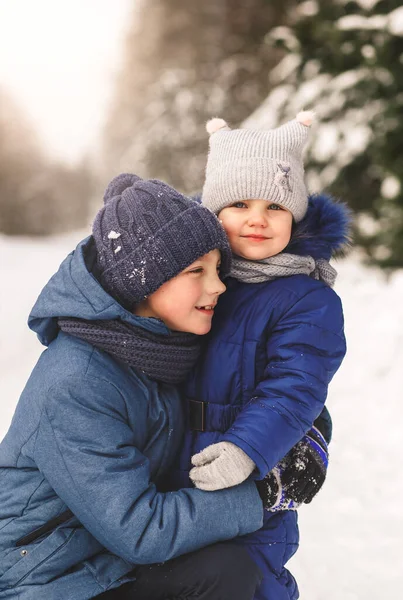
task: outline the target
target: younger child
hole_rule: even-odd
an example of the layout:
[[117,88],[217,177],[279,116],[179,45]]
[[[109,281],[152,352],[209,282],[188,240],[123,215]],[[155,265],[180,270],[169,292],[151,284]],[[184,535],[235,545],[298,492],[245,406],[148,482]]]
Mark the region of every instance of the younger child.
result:
[[93,235],[79,244],[44,288],[30,315],[29,324],[46,348],[33,371],[19,401],[10,429],[0,446],[0,598],[26,600],[87,600],[99,595],[109,599],[159,600],[168,597],[251,600],[261,575],[246,551],[237,545],[216,542],[255,531],[263,524],[263,505],[253,480],[231,489],[212,493],[191,489],[165,494],[156,489],[178,449],[184,428],[178,386],[198,359],[198,335],[209,332],[213,309],[225,288],[217,271],[228,272],[231,256],[225,233],[212,212],[158,181],[144,181],[134,175],[123,174],[111,182],[93,227]]
[[[239,543],[244,543],[265,577],[254,598],[261,600],[296,600],[299,596],[296,582],[285,566],[298,547],[297,515],[292,504],[283,501],[281,486],[275,481],[285,464],[293,463],[295,471],[305,472],[307,485],[311,490],[304,499],[309,501],[323,482],[327,464],[326,442],[313,424],[323,410],[329,383],[342,362],[346,350],[341,302],[332,288],[337,274],[327,261],[348,242],[348,214],[345,208],[325,196],[308,196],[305,185],[302,153],[314,113],[305,112],[281,127],[270,131],[230,130],[224,120],[214,119],[208,125],[210,145],[202,203],[218,215],[228,236],[234,258],[226,293],[220,299],[206,347],[187,386],[189,430],[185,438],[178,478],[184,486],[187,472],[198,489],[216,490],[239,484],[251,475],[266,482],[268,493],[278,493],[277,507],[265,513],[265,523],[260,531],[240,539]],[[285,486],[292,498],[293,481],[289,480]],[[312,479],[309,464],[318,466]]]

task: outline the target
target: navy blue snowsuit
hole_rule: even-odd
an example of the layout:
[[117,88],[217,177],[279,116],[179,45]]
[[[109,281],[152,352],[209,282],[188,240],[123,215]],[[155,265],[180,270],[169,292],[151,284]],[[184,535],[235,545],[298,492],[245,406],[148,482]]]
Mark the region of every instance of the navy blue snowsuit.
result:
[[[212,328],[201,359],[187,385],[185,409],[188,415],[188,427],[177,471],[173,475],[175,487],[193,486],[188,476],[191,456],[208,446],[220,441],[232,442],[244,450],[256,464],[258,480],[263,478],[305,434],[322,411],[327,397],[328,385],[343,360],[346,350],[341,302],[336,293],[324,283],[306,275],[295,275],[257,284],[249,284],[230,279],[226,281],[228,289],[219,301]],[[276,513],[266,512],[263,529],[238,539],[246,547],[264,574],[263,582],[256,596],[260,600],[295,600],[299,595],[295,579],[284,566],[297,549],[299,540],[296,511],[283,511]],[[348,217],[345,207],[324,196],[310,197],[308,213],[304,220],[298,225],[286,252],[327,259],[346,242]],[[202,416],[204,432],[189,429],[189,419],[194,420],[194,407]]]

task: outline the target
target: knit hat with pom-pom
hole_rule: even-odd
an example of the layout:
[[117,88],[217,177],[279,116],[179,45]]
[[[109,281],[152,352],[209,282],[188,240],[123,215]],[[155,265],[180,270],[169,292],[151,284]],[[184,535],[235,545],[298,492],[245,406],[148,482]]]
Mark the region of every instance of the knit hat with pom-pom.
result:
[[231,130],[223,119],[216,118],[209,121],[206,127],[210,135],[209,152],[206,170],[206,177],[202,195],[202,203],[217,214],[224,208],[239,200],[260,199],[279,204],[291,212],[296,222],[300,222],[306,213],[308,204],[308,195],[304,180],[304,169],[302,155],[304,147],[308,138],[309,128],[314,118],[314,113],[310,111],[299,112],[295,119],[273,130],[253,130],[243,129]]
[[122,174],[111,181],[105,193],[103,206],[96,215],[92,232],[96,247],[98,272],[101,283],[107,292],[129,310],[133,309],[134,305],[153,293],[164,283],[177,275],[200,257],[215,249],[219,249],[221,253],[221,271],[224,277],[229,271],[231,262],[231,254],[226,235],[217,218],[210,210],[195,201],[184,196],[170,186],[158,180],[144,180],[133,174]]

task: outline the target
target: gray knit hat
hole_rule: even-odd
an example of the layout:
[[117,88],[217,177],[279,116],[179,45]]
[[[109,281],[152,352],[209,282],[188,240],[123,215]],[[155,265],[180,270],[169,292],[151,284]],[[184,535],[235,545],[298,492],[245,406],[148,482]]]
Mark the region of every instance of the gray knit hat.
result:
[[213,119],[208,122],[206,127],[210,135],[210,147],[206,169],[206,177],[202,195],[202,203],[216,213],[238,200],[262,199],[279,204],[291,212],[297,223],[306,215],[308,203],[308,195],[304,180],[304,171],[302,153],[308,137],[309,129],[315,114],[310,111],[299,112],[295,119],[273,130],[253,130],[243,129],[231,130],[223,119]]
[[158,180],[144,180],[133,174],[121,174],[109,184],[104,197],[104,205],[97,214],[93,226],[93,233],[97,254],[97,266],[101,283],[108,293],[129,310],[137,303],[156,291],[162,284],[174,277],[200,257],[214,249],[221,250],[221,271],[224,277],[229,271],[231,262],[231,253],[226,235],[216,216],[208,209],[195,201],[184,196],[170,186]]

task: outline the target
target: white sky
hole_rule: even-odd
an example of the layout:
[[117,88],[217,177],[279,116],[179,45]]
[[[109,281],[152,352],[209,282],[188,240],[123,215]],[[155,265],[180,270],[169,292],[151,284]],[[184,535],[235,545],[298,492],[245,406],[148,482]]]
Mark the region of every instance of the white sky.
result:
[[55,157],[75,161],[96,144],[96,137],[105,117],[105,112],[111,93],[111,84],[120,62],[123,37],[134,0],[0,0],[0,86],[6,88],[24,110],[31,122],[38,131],[46,149],[51,151]]

